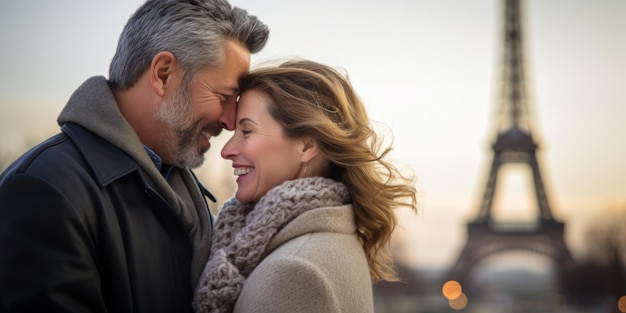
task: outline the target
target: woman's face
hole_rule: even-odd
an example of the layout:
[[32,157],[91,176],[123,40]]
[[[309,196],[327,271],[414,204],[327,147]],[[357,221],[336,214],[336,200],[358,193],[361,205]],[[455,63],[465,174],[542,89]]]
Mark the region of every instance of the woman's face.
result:
[[272,188],[286,181],[298,178],[302,172],[303,167],[302,156],[305,143],[301,140],[287,138],[283,135],[282,128],[268,112],[269,104],[268,98],[261,91],[249,90],[242,94],[239,101],[234,134],[224,146],[221,153],[222,157],[233,162],[234,173],[237,177],[237,186],[236,197],[241,203],[256,202]]

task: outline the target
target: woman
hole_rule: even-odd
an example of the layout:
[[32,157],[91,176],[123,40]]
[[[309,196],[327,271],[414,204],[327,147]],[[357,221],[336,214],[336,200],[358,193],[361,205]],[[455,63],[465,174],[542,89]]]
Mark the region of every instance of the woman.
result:
[[391,148],[381,149],[379,138],[372,129],[365,108],[346,77],[330,67],[310,61],[290,61],[279,66],[254,70],[240,82],[241,94],[238,106],[235,133],[222,149],[222,157],[232,160],[238,187],[235,197],[225,203],[217,218],[211,256],[196,291],[194,307],[199,312],[373,312],[372,282],[396,279],[389,247],[390,238],[396,224],[393,208],[407,206],[416,212],[416,192],[411,179],[404,176],[391,164],[383,159]]

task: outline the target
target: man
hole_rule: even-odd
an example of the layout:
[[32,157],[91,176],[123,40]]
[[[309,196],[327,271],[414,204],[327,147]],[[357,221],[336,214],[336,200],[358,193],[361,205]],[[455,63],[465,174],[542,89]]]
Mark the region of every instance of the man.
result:
[[153,0],[144,3],[129,20],[121,35],[116,53],[111,62],[109,78],[92,77],[76,90],[57,119],[62,132],[24,154],[0,176],[0,312],[190,312],[193,290],[207,260],[210,248],[211,218],[205,198],[212,197],[199,183],[190,169],[201,165],[211,137],[218,135],[223,128],[234,130],[238,78],[248,72],[251,54],[263,49],[268,37],[269,29],[256,18],[222,0]]

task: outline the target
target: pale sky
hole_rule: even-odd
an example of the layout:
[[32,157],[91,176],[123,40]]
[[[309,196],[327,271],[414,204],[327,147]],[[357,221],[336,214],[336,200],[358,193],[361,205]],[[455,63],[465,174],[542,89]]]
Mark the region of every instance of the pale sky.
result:
[[[500,66],[502,0],[393,0],[387,1],[355,0],[342,1],[234,0],[234,4],[257,16],[272,29],[267,47],[252,59],[254,65],[270,58],[302,57],[344,68],[364,101],[373,120],[390,128],[394,136],[393,159],[416,175],[418,180],[420,214],[403,218],[404,233],[409,235],[404,253],[411,265],[422,267],[451,266],[464,242],[465,222],[475,214],[491,158],[490,144],[493,139],[494,103]],[[540,143],[539,162],[554,216],[567,223],[566,240],[576,257],[586,224],[593,215],[612,210],[626,210],[626,89],[626,0],[531,0],[523,3],[525,22],[525,59],[535,127],[534,134]],[[107,75],[118,37],[126,21],[142,1],[89,2],[76,0],[0,1],[0,55],[3,65],[0,75],[0,143],[3,155],[16,153],[56,132],[56,116],[76,87],[92,75]],[[209,161],[199,172],[202,180],[214,190],[226,183],[230,188],[217,192],[222,201],[232,193],[231,163],[219,159],[220,143],[231,134],[226,133],[208,153]],[[519,191],[503,202],[502,217],[525,216],[533,207]],[[524,175],[511,172],[510,185],[525,190]],[[508,196],[513,187],[502,187],[501,193]]]

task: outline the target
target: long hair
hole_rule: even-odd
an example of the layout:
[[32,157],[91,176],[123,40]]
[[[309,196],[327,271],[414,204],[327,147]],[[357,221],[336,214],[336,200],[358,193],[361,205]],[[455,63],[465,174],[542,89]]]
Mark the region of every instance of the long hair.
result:
[[412,177],[405,176],[391,163],[385,159],[392,147],[382,147],[382,138],[374,131],[364,106],[347,77],[331,67],[307,60],[292,60],[275,67],[261,68],[254,70],[240,81],[241,92],[252,89],[262,92],[270,99],[269,112],[282,127],[284,135],[291,138],[309,137],[316,141],[321,150],[330,163],[330,178],[342,182],[348,187],[353,201],[358,235],[367,257],[372,281],[387,280],[392,281],[396,279],[390,247],[391,236],[397,224],[394,208],[407,207],[417,212],[416,193]]
[[124,89],[130,88],[149,67],[154,56],[163,51],[170,51],[180,63],[185,77],[193,76],[201,68],[219,66],[223,61],[223,51],[226,40],[232,39],[242,43],[253,53],[260,51],[266,43],[269,35],[269,28],[255,17],[248,14],[245,10],[232,6],[225,0],[148,0],[130,17],[120,36],[116,52],[111,61],[109,72],[109,80],[111,85]]

